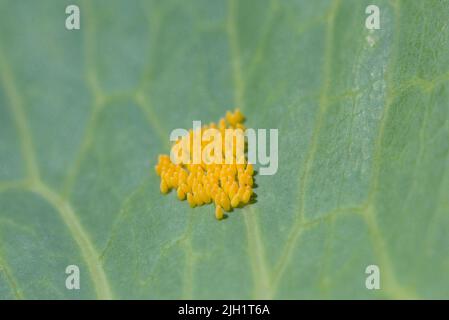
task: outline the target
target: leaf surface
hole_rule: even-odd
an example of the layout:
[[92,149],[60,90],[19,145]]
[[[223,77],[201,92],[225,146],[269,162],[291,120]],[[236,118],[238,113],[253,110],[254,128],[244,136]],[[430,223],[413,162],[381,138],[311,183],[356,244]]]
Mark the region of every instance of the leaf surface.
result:
[[[367,1],[206,1],[16,1],[0,0],[0,298],[155,298],[245,298],[448,298],[449,188],[448,160],[449,146],[449,47],[449,1],[377,1],[381,16],[381,30],[368,31],[365,27]],[[256,176],[258,203],[232,212],[225,221],[215,221],[212,205],[191,209],[172,194],[162,197],[153,167],[159,153],[168,153],[169,132],[175,128],[191,128],[192,120],[215,121],[237,105],[246,115],[248,128],[279,128],[279,169],[274,176]],[[76,3],[81,8],[81,31],[67,31],[64,27],[66,5]],[[66,266],[74,264],[81,269],[81,290],[65,289]],[[381,290],[366,290],[367,265],[379,265],[381,276]]]

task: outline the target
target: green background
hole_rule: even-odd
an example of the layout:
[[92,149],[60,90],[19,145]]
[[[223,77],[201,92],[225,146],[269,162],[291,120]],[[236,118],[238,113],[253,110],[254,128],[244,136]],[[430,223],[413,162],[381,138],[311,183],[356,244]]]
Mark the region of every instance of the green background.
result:
[[[449,298],[449,180],[448,165],[449,143],[449,1],[350,1],[231,0],[227,1],[50,1],[0,0],[0,298],[89,298],[275,298]],[[258,203],[231,213],[226,221],[215,221],[212,205],[191,209],[172,194],[162,197],[153,167],[159,153],[168,153],[169,132],[177,127],[190,128],[193,120],[215,121],[237,105],[247,115],[249,128],[279,128],[279,170],[274,176],[256,176]],[[65,30],[65,6],[75,3],[81,8],[81,31]],[[381,30],[370,31],[365,28],[365,8],[369,3],[380,6]],[[81,290],[65,289],[66,265],[77,264],[81,271]],[[365,289],[365,268],[373,263],[380,267],[381,290]]]

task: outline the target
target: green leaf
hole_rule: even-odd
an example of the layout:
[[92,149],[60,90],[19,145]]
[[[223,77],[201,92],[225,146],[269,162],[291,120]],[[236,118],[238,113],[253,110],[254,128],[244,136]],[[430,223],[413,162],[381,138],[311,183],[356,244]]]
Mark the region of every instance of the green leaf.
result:
[[[365,8],[373,1],[234,1],[24,1],[0,0],[0,298],[288,298],[448,298],[449,188],[448,158],[449,150],[449,44],[449,1],[379,1],[381,30],[365,29]],[[169,132],[175,128],[191,128],[192,120],[215,121],[237,105],[244,110],[249,128],[279,128],[279,169],[274,176],[256,176],[258,203],[234,211],[223,221],[215,220],[212,206],[191,209],[172,194],[164,196],[159,193],[159,183],[153,169],[158,154],[169,152]],[[65,30],[66,5],[76,3],[81,8],[81,30]],[[74,264],[81,269],[81,290],[66,290],[66,266]],[[380,267],[381,290],[367,290],[365,268],[374,264]]]

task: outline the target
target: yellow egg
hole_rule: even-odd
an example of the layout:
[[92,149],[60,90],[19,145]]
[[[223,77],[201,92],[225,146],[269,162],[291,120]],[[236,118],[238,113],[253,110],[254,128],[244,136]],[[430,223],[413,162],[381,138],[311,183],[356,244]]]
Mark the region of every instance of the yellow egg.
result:
[[[177,140],[174,144],[187,143],[193,150],[194,139],[200,138],[202,147],[207,146],[208,142],[201,139],[204,131],[210,128],[218,129],[221,134],[222,149],[220,154],[210,154],[206,165],[202,158],[199,163],[192,164],[193,154],[189,154],[187,163],[179,163],[175,165],[171,160],[169,155],[162,154],[158,156],[158,161],[154,168],[156,173],[160,178],[160,189],[163,194],[168,193],[172,188],[176,189],[176,193],[179,200],[186,200],[193,209],[193,207],[214,202],[216,207],[214,212],[218,220],[223,219],[224,213],[250,201],[252,192],[254,169],[253,165],[249,164],[245,155],[246,147],[236,143],[237,138],[233,137],[232,164],[227,163],[209,162],[221,159],[226,155],[227,149],[225,134],[226,129],[234,130],[245,129],[243,122],[245,117],[238,108],[233,111],[226,112],[225,117],[220,119],[218,123],[211,123],[195,130],[190,129],[188,135]],[[185,160],[181,158],[177,160]]]
[[208,204],[211,203],[212,199],[211,198],[207,193],[203,191],[203,196],[202,198],[204,203]]
[[245,191],[245,188],[241,186],[241,188],[240,186],[237,193],[239,196],[241,200]]
[[187,195],[187,200],[190,206],[191,208],[192,206],[192,208],[196,206],[195,200],[194,199],[192,193],[189,192]]
[[234,195],[231,201],[231,206],[235,208],[238,207],[238,206],[240,202],[240,198],[238,194]]
[[224,118],[221,118],[219,121],[219,125],[218,123],[219,129],[225,129],[226,127],[226,122]]
[[183,199],[184,201],[186,196],[185,194],[181,187],[178,187],[177,192],[178,199],[182,201]]
[[246,189],[243,194],[242,198],[242,202],[246,204],[249,202],[251,195],[251,194],[250,190]]
[[239,108],[236,108],[234,112],[234,117],[235,117],[237,122],[239,123],[243,121],[244,120],[244,116],[242,112],[241,112]]
[[167,184],[165,180],[161,180],[160,187],[160,191],[164,194],[168,193],[169,189]]
[[245,173],[252,176],[254,172],[254,168],[252,164],[247,164],[245,171]]
[[246,181],[247,185],[251,187],[253,186],[253,180],[252,176],[247,176]]
[[217,204],[215,211],[215,213],[216,219],[220,220],[223,219],[224,215],[222,208],[218,205]]
[[199,192],[195,192],[193,195],[193,197],[195,201],[196,205],[200,206],[203,205],[203,202],[200,196]]
[[221,204],[225,211],[229,211],[231,210],[231,206],[229,198],[226,194],[222,194],[222,197],[221,195],[220,200]]
[[234,119],[233,114],[229,111],[227,111],[225,115],[226,119],[227,122],[231,124],[232,124]]
[[190,191],[190,190],[189,186],[185,183],[181,183],[180,187],[182,191],[186,194]]

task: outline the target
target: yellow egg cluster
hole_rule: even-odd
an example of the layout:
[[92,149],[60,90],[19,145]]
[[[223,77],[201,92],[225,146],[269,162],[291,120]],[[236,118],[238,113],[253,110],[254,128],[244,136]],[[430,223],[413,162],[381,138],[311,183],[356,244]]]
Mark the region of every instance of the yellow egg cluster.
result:
[[[237,162],[236,156],[239,152],[237,142],[234,146],[232,163],[228,164],[224,163],[223,164],[213,163],[207,164],[202,161],[198,164],[184,163],[174,164],[168,155],[160,155],[158,163],[155,167],[155,171],[161,177],[160,186],[160,191],[164,194],[168,193],[171,189],[175,189],[179,200],[186,200],[192,208],[198,206],[214,202],[216,207],[215,210],[215,215],[218,220],[222,219],[224,215],[223,210],[228,212],[237,207],[243,206],[249,203],[253,194],[254,178],[253,180],[254,170],[253,165],[248,163],[246,157]],[[218,124],[213,123],[203,126],[201,130],[211,128],[218,129],[224,135],[225,128],[233,130],[240,129],[245,130],[243,123],[244,117],[240,110],[237,109],[233,112],[227,111],[225,118],[220,119]],[[192,141],[194,133],[191,129],[187,138]],[[225,147],[223,143],[222,148],[222,153],[225,154]],[[239,147],[244,148],[244,145]]]

